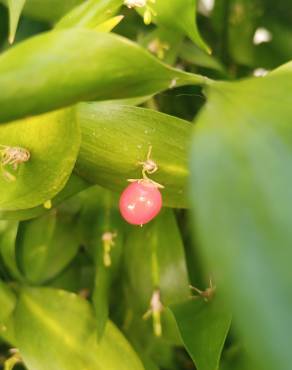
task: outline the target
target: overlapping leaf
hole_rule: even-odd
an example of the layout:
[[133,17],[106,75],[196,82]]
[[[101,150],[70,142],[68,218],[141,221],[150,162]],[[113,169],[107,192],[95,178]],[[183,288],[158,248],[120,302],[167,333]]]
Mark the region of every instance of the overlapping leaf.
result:
[[118,368],[122,370],[143,370],[142,364],[124,337],[112,323],[108,323],[105,334],[101,342],[97,345],[95,327],[95,320],[89,303],[77,295],[60,290],[48,288],[40,289],[25,289],[22,293],[16,307],[14,316],[16,339],[16,344],[26,365],[31,369],[54,370],[72,370],[72,363],[76,369],[100,370],[101,369],[114,370]]
[[[82,3],[83,0],[68,0],[64,1],[56,0],[26,0],[24,10],[24,14],[42,21],[53,23],[61,18],[61,17],[75,6]],[[14,0],[1,0],[1,2],[7,5],[9,2]]]
[[81,4],[68,13],[59,21],[55,27],[57,29],[62,29],[74,27],[95,28],[100,24],[113,17],[118,10],[121,6],[124,0],[90,0]]
[[[160,62],[142,48],[126,39],[113,34],[101,33],[92,30],[78,29],[47,32],[23,42],[0,56],[0,122],[9,121],[29,115],[35,115],[72,104],[81,100],[103,100],[123,98],[139,97],[156,93],[167,88],[187,84],[205,83],[205,78],[174,69]],[[13,104],[14,109],[10,110]]]
[[[202,38],[197,27],[196,18],[197,0],[183,0],[185,1],[177,0],[168,1],[162,0],[156,0],[154,1],[149,1],[149,7],[152,8],[153,19],[157,24],[176,31],[177,32],[186,35],[195,43],[201,48],[206,51],[210,52],[209,48]],[[142,12],[145,12],[144,8],[142,8]]]
[[216,298],[206,303],[201,297],[197,297],[197,299],[188,301],[181,304],[173,305],[171,309],[176,319],[180,332],[183,341],[185,346],[193,360],[198,370],[217,370],[219,367],[219,362],[224,343],[230,326],[231,318],[231,313],[219,302],[221,301]]
[[192,156],[192,195],[196,218],[196,224],[201,242],[202,250],[216,271],[226,290],[226,295],[232,302],[237,324],[244,336],[249,350],[261,366],[267,370],[289,368],[292,361],[290,346],[292,327],[291,315],[292,297],[288,292],[292,282],[290,263],[292,235],[290,222],[291,218],[292,180],[290,169],[292,165],[292,110],[289,93],[292,87],[291,63],[264,78],[248,80],[236,83],[215,83],[208,92],[209,100],[198,120],[194,136]]
[[9,21],[9,43],[13,43],[15,37],[16,31],[21,13],[22,11],[26,0],[7,0],[9,9],[9,16],[10,20]]
[[[61,203],[65,200],[82,191],[86,189],[89,185],[87,182],[73,173],[70,177],[64,188],[51,200],[51,206],[55,207]],[[22,210],[10,211],[0,211],[0,219],[7,220],[16,220],[21,221],[31,219],[42,215],[48,212],[48,209],[44,207],[44,203],[42,205],[27,209]]]
[[110,292],[114,281],[119,271],[122,249],[124,241],[125,225],[121,217],[117,208],[118,204],[118,196],[107,190],[98,187],[94,187],[83,194],[83,205],[79,221],[79,227],[81,231],[81,236],[82,242],[89,251],[95,262],[95,274],[93,295],[92,295],[97,321],[97,333],[99,339],[104,333],[109,314]]
[[1,306],[0,315],[0,326],[7,319],[12,312],[14,308],[16,303],[16,299],[14,294],[7,284],[0,280],[0,308]]
[[75,171],[88,181],[94,182],[110,189],[120,191],[127,186],[127,179],[136,178],[141,178],[141,166],[138,162],[145,161],[150,146],[152,146],[152,159],[158,164],[158,171],[152,178],[165,186],[162,192],[164,205],[175,207],[188,207],[186,188],[188,175],[187,156],[192,126],[186,121],[154,111],[135,107],[115,105],[94,104],[79,104],[77,115],[82,130],[82,144]]
[[[19,163],[17,171],[13,168],[13,165],[5,164],[3,154],[6,149],[1,146],[1,159],[0,184],[1,188],[0,199],[0,211],[13,211],[23,209],[30,209],[52,199],[55,195],[63,189],[72,171],[79,150],[80,142],[80,133],[78,124],[75,119],[73,108],[25,119],[6,124],[0,125],[0,145],[7,147],[8,155],[11,148],[19,148],[28,150],[30,154],[29,160],[24,163]],[[8,181],[6,171],[15,177],[16,179]]]
[[57,275],[67,266],[77,253],[79,246],[76,230],[78,209],[72,209],[67,211],[63,209],[54,209],[47,214],[34,220],[26,221],[20,223],[18,229],[16,244],[16,250],[19,266],[25,277],[30,283],[39,284],[48,281]]
[[189,296],[188,283],[188,278],[182,241],[179,232],[174,215],[172,210],[164,210],[155,220],[141,228],[134,228],[127,238],[125,253],[125,271],[127,275],[131,290],[131,295],[135,306],[142,314],[146,312],[154,289],[160,288],[162,297],[163,304],[166,306],[172,303],[183,301]]

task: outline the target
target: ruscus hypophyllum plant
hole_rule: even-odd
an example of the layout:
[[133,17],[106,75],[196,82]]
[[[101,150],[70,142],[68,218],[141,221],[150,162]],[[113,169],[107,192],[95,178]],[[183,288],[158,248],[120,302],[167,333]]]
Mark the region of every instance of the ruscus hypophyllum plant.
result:
[[30,153],[27,149],[19,147],[13,147],[5,145],[0,144],[0,167],[3,177],[8,181],[15,181],[16,177],[7,170],[7,167],[11,166],[14,171],[16,171],[19,165],[28,161],[29,161],[30,157]]
[[111,250],[113,246],[114,248],[115,243],[114,239],[117,237],[117,233],[115,232],[108,232],[110,231],[103,233],[102,237],[103,249],[103,262],[106,267],[110,267],[112,262],[111,261]]
[[[291,3],[284,0],[42,0],[0,0],[0,368],[7,370],[220,370],[288,370],[292,368],[292,320],[291,275],[292,165],[291,93],[292,89]],[[205,290],[196,288],[206,286],[209,275],[214,279]],[[140,175],[125,182],[137,170]]]

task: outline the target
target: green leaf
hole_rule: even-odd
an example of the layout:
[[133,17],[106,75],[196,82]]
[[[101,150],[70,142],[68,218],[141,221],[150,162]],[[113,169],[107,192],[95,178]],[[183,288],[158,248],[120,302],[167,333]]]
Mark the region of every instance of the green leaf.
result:
[[259,17],[262,18],[262,10],[257,1],[233,0],[230,5],[228,17],[228,51],[233,59],[235,61],[240,64],[249,65],[254,65],[254,60],[255,46],[253,42],[253,38],[257,27],[259,23]]
[[0,308],[1,306],[0,315],[0,324],[3,324],[10,315],[12,312],[15,306],[16,302],[16,298],[14,294],[7,284],[0,280]]
[[47,32],[23,42],[0,56],[0,103],[1,107],[0,116],[0,122],[4,122],[30,115],[38,114],[61,107],[70,105],[81,100],[98,100],[121,99],[150,95],[171,87],[187,84],[206,83],[206,78],[174,69],[160,62],[142,48],[127,39],[109,33],[99,33],[93,30],[81,29],[73,29],[71,30]]
[[15,311],[15,323],[16,343],[26,366],[30,369],[55,370],[72,370],[72,363],[78,369],[98,370],[102,369],[111,370],[143,370],[142,364],[123,336],[115,326],[109,321],[103,338],[97,345],[95,327],[95,321],[91,307],[87,301],[72,293],[49,288],[41,289],[24,289],[17,304]]
[[[103,335],[109,315],[109,305],[111,289],[115,289],[113,283],[119,268],[124,237],[121,225],[121,219],[119,214],[116,211],[115,220],[113,215],[111,215],[109,224],[107,225],[114,234],[113,244],[111,254],[110,252],[111,265],[107,267],[105,260],[105,252],[101,243],[98,243],[97,253],[96,270],[95,282],[93,294],[93,300],[97,321],[97,333],[99,340]],[[105,222],[103,222],[104,231],[98,236],[100,241],[105,232]]]
[[188,301],[182,304],[174,305],[170,307],[176,319],[182,339],[187,350],[194,362],[198,370],[217,370],[219,367],[219,362],[224,343],[230,326],[231,318],[230,312],[221,306],[221,302],[216,297],[209,302],[205,302],[202,298],[198,297],[198,299]]
[[95,271],[93,262],[89,256],[81,249],[73,261],[65,270],[49,283],[50,287],[66,290],[84,295],[88,295],[88,293],[93,291],[94,279]]
[[[39,20],[48,22],[53,23],[65,14],[75,6],[82,3],[84,0],[68,0],[64,1],[56,0],[26,0],[25,5],[23,10],[24,14],[30,17],[35,18]],[[8,5],[8,2],[14,0],[0,0],[1,3]]]
[[[125,327],[126,332],[143,356],[150,357],[163,368],[169,368],[169,362],[173,362],[172,351],[174,346],[181,346],[182,344],[174,317],[167,307],[170,304],[186,301],[189,295],[189,284],[183,244],[174,213],[171,209],[164,209],[156,219],[141,228],[136,227],[128,234],[124,248],[123,274],[125,278],[124,288],[125,298],[122,300],[126,302]],[[154,318],[151,303],[153,294],[159,290],[160,299],[163,309],[160,313],[158,320]],[[158,329],[161,324],[161,335],[159,335]]]
[[156,0],[151,6],[156,14],[153,18],[156,23],[163,26],[177,31],[186,35],[195,43],[201,48],[210,54],[210,48],[206,44],[200,35],[196,22],[195,17],[197,6],[197,0],[174,0],[170,1],[160,0]]
[[156,161],[159,168],[152,178],[165,186],[162,192],[164,205],[174,207],[188,207],[186,191],[188,175],[187,160],[187,154],[192,126],[186,121],[154,111],[135,107],[103,104],[79,104],[77,113],[82,133],[82,143],[75,171],[87,181],[96,183],[115,191],[120,191],[127,186],[127,179],[136,178],[141,178],[141,166],[138,162],[145,161],[149,147],[152,146],[152,159]]
[[75,27],[90,28],[96,28],[96,26],[104,22],[113,17],[122,5],[124,0],[89,0],[84,2],[65,15],[55,26],[56,29],[62,29]]
[[24,6],[26,0],[6,0],[8,1],[9,15],[9,42],[12,44],[14,41],[15,36],[20,16]]
[[258,362],[258,368],[283,370],[291,367],[292,357],[290,345],[292,326],[291,314],[292,304],[291,295],[287,294],[292,284],[291,265],[292,252],[291,247],[292,240],[291,225],[292,176],[290,169],[292,165],[292,132],[291,128],[292,108],[289,92],[292,88],[291,63],[264,78],[247,80],[235,83],[215,83],[208,91],[209,101],[198,119],[194,136],[192,155],[192,183],[191,187],[197,231],[202,251],[215,271],[233,307],[236,323],[244,338],[249,351]]
[[[52,208],[57,206],[65,200],[86,189],[89,185],[87,182],[73,173],[70,177],[64,188],[53,198],[51,202]],[[23,210],[9,211],[0,211],[0,220],[13,220],[22,221],[30,219],[41,216],[49,211],[49,210],[45,208],[43,204],[32,208]]]
[[180,57],[186,61],[200,67],[202,67],[216,70],[220,72],[226,73],[224,68],[222,64],[213,56],[208,54],[200,49],[195,45],[190,42],[187,41],[183,43],[183,44],[180,51]]
[[155,288],[160,288],[163,304],[166,306],[170,304],[186,300],[189,295],[188,282],[188,277],[182,240],[179,231],[173,211],[169,209],[165,209],[156,219],[141,228],[133,228],[127,239],[125,249],[125,271],[131,291],[131,295],[134,303],[138,310],[141,314],[145,313],[149,307],[151,296]]
[[[32,208],[52,199],[55,195],[63,189],[71,173],[79,150],[80,142],[80,132],[79,127],[75,119],[74,110],[68,109],[31,118],[27,118],[22,120],[7,124],[0,125],[0,144],[10,148],[17,147],[29,150],[30,158],[27,162],[19,164],[17,171],[14,171],[13,166],[7,165],[0,170],[0,185],[1,189],[0,198],[0,211],[11,211]],[[15,177],[14,181],[7,181],[7,172]],[[1,147],[1,155],[6,150]]]
[[14,356],[12,357],[8,358],[10,359],[5,360],[4,365],[4,370],[13,370],[14,366],[20,362],[18,358]]
[[[82,244],[88,248],[95,261],[95,271],[94,288],[92,296],[97,320],[97,334],[99,339],[103,336],[109,314],[109,307],[110,291],[112,287],[114,290],[113,283],[119,270],[122,251],[122,247],[124,242],[124,233],[125,225],[117,208],[118,204],[118,196],[109,191],[98,187],[94,187],[83,193],[83,208],[80,215],[79,221],[82,237]],[[110,239],[104,240],[106,234]]]
[[47,214],[39,218],[33,220],[21,222],[19,225],[16,242],[16,252],[18,261],[20,268],[28,282],[35,284],[43,283],[51,279],[57,275],[68,265],[78,252],[79,245],[77,236],[75,231],[77,223],[76,214],[76,209],[70,210],[70,204],[67,209],[54,209]]
[[111,32],[124,18],[124,16],[123,15],[120,15],[113,17],[98,25],[95,29],[96,31],[101,32]]
[[18,281],[22,281],[23,277],[20,271],[19,271],[16,259],[15,245],[18,228],[18,222],[9,222],[1,221],[2,224],[5,224],[5,227],[0,236],[0,252],[4,266],[8,271],[11,276]]

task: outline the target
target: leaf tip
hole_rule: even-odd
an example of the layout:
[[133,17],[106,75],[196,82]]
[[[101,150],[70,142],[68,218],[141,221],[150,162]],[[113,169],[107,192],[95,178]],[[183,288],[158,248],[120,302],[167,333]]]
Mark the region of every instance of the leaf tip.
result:
[[13,33],[14,34],[10,34],[8,38],[8,41],[11,46],[14,42],[15,40],[15,34]]

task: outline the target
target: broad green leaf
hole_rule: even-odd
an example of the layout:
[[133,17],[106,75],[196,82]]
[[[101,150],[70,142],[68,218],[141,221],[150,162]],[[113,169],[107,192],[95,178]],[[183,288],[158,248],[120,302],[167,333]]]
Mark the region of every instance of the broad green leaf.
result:
[[102,23],[98,25],[95,29],[96,31],[101,32],[111,32],[124,18],[124,16],[123,15],[119,15],[114,17],[113,17]]
[[[98,187],[94,187],[83,194],[83,208],[80,215],[79,222],[79,226],[82,232],[82,244],[88,248],[95,261],[95,271],[94,288],[92,296],[97,320],[97,332],[99,340],[104,332],[109,313],[109,301],[111,288],[114,289],[113,283],[119,270],[122,248],[124,241],[124,233],[125,225],[121,217],[117,207],[118,203],[118,196],[107,190]],[[109,240],[104,240],[107,235]]]
[[16,298],[14,294],[7,284],[0,280],[0,308],[1,306],[0,313],[0,325],[3,324],[10,315],[12,312],[15,306],[16,302]]
[[235,61],[239,64],[250,65],[254,65],[254,58],[255,46],[253,42],[253,39],[259,20],[262,15],[262,10],[257,1],[236,0],[232,0],[230,4],[228,18],[228,51],[233,59]]
[[187,299],[189,295],[188,282],[188,277],[182,240],[176,222],[173,211],[169,209],[165,209],[155,220],[141,228],[133,228],[127,239],[125,249],[125,271],[131,291],[131,295],[135,306],[141,314],[145,313],[149,307],[151,297],[154,289],[158,287],[161,291],[161,298],[164,305],[166,306],[170,304],[183,301]]
[[[206,83],[206,78],[174,69],[160,62],[136,44],[126,39],[116,35],[78,28],[69,30],[47,32],[23,42],[6,52],[0,56],[0,122],[4,122],[29,115],[33,115],[72,104],[81,100],[98,100],[121,99],[150,95],[171,87],[187,84]],[[10,109],[13,104],[14,109]]]
[[[175,355],[175,349],[183,346],[174,317],[170,311],[165,308],[162,314],[161,320],[162,322],[162,334],[159,338],[154,334],[151,317],[147,320],[143,320],[141,311],[139,315],[136,311],[129,309],[129,301],[126,301],[128,310],[125,317],[124,330],[127,336],[133,344],[140,357],[144,364],[145,369],[149,370],[166,369],[177,369],[177,359]],[[131,300],[135,300],[133,296]]]
[[147,95],[149,96],[144,96],[133,98],[123,99],[119,99],[109,100],[98,102],[94,102],[94,104],[98,104],[121,105],[125,105],[138,106],[144,104],[151,99],[153,95]]
[[5,268],[8,271],[12,278],[22,282],[23,276],[19,270],[16,259],[15,245],[18,228],[18,222],[12,222],[0,221],[5,226],[5,230],[1,232],[0,239],[0,254]]
[[28,282],[35,284],[43,283],[51,279],[57,275],[68,265],[78,252],[79,244],[76,231],[77,219],[76,210],[58,208],[52,210],[44,216],[28,221],[24,221],[19,224],[16,242],[16,252],[18,261],[20,268]]
[[[167,307],[170,304],[184,301],[189,297],[188,276],[183,245],[174,214],[172,210],[166,209],[154,220],[141,228],[133,226],[127,237],[124,252],[124,263],[123,274],[125,278],[124,286],[126,307],[125,328],[127,335],[143,355],[150,356],[161,368],[170,368],[173,361],[173,347],[182,345],[177,326],[173,316]],[[160,292],[160,300],[164,308],[160,314],[161,324],[161,336],[157,335],[157,325],[154,329],[154,318],[151,312],[151,301],[153,294],[158,288]],[[148,317],[143,316],[148,312]]]
[[22,293],[16,307],[14,316],[15,322],[16,344],[27,367],[32,370],[40,369],[45,370],[72,370],[72,363],[75,369],[104,370],[143,370],[142,364],[121,333],[112,323],[108,322],[103,339],[98,344],[96,340],[95,321],[91,307],[87,301],[72,293],[49,288],[40,289],[25,289]]
[[232,345],[227,347],[223,353],[220,363],[220,370],[248,370],[257,368],[255,364],[252,363],[250,358],[246,352],[244,346],[236,341],[235,342],[234,340]]
[[[84,0],[61,0],[63,1],[57,0],[26,0],[25,5],[23,10],[25,15],[44,21],[48,22],[53,23],[59,19],[76,5],[81,4]],[[1,0],[1,2],[7,5],[9,1],[14,1],[12,0]]]
[[[75,119],[75,114],[73,108],[16,121],[12,123],[0,125],[0,144],[9,148],[7,149],[0,148],[2,154],[11,147],[19,147],[28,150],[30,154],[30,159],[26,162],[19,165],[17,171],[14,171],[12,164],[4,166],[0,172],[0,185],[1,189],[0,198],[0,211],[11,211],[32,208],[52,199],[55,195],[63,189],[71,173],[79,150],[80,142],[80,132],[79,127]],[[7,172],[15,177],[14,181],[7,181]]]
[[[109,315],[109,310],[110,292],[115,288],[113,283],[119,270],[122,248],[124,239],[123,230],[121,226],[121,218],[117,210],[110,208],[104,208],[105,213],[101,223],[100,222],[98,237],[99,235],[99,243],[95,243],[97,248],[96,255],[96,272],[94,289],[93,294],[93,300],[97,321],[97,332],[98,338],[102,338]],[[113,244],[111,247],[111,251],[108,258],[106,259],[105,243],[100,242],[105,234],[109,232],[113,233]],[[110,258],[110,265],[105,261]]]
[[174,207],[187,207],[186,185],[188,176],[187,161],[187,155],[192,126],[186,121],[151,110],[127,106],[95,104],[79,104],[77,114],[82,133],[82,144],[75,170],[78,174],[89,182],[93,182],[115,191],[120,191],[128,185],[127,179],[141,178],[141,166],[138,162],[145,161],[149,147],[152,146],[152,159],[156,161],[159,168],[152,178],[165,186],[162,192],[164,205]]
[[94,263],[89,256],[85,253],[81,249],[78,254],[70,265],[60,274],[54,279],[49,282],[49,286],[52,287],[86,295],[93,291],[94,280],[95,272]]
[[188,301],[184,303],[175,305],[170,307],[176,319],[177,323],[182,339],[187,350],[194,362],[198,370],[217,370],[219,367],[219,362],[224,343],[230,326],[231,318],[230,312],[221,306],[221,302],[216,297],[207,303],[201,298],[197,296],[197,299]]
[[56,25],[55,29],[62,29],[75,27],[88,28],[93,28],[113,17],[122,5],[124,0],[89,0],[84,2],[65,15]]
[[8,1],[9,15],[9,42],[12,44],[14,40],[19,20],[22,11],[26,0],[6,0]]
[[186,35],[195,43],[201,48],[209,53],[210,53],[210,48],[206,44],[200,35],[196,22],[195,18],[197,5],[197,0],[173,0],[169,1],[161,0],[155,0],[153,3],[149,0],[149,6],[153,9],[156,14],[153,18],[154,22],[167,28],[175,30]]
[[213,56],[208,54],[200,49],[195,45],[190,42],[186,41],[181,47],[179,55],[184,60],[197,66],[212,69],[217,70],[221,72],[225,72],[223,65]]
[[258,368],[283,370],[291,367],[292,357],[290,345],[292,329],[291,311],[292,307],[292,297],[288,292],[292,283],[290,262],[292,257],[291,245],[292,241],[291,222],[292,177],[290,169],[292,165],[292,107],[289,93],[292,88],[292,76],[290,64],[264,78],[247,80],[235,83],[216,83],[207,91],[209,100],[197,121],[192,150],[192,182],[191,187],[197,231],[202,251],[216,273],[218,279],[222,284],[233,308],[235,321],[243,336],[249,351],[258,362]]
[[[51,200],[51,204],[52,208],[57,206],[65,200],[86,189],[89,185],[87,182],[73,173],[70,177],[64,188]],[[49,209],[45,209],[44,204],[32,208],[23,210],[9,211],[0,211],[0,220],[13,220],[22,221],[30,219],[41,216],[49,211]]]

